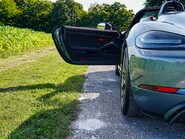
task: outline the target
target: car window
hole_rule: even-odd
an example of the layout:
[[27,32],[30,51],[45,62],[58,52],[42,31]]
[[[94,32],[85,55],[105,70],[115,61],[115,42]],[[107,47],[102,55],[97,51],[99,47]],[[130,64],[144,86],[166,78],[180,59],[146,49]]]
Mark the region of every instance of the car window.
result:
[[153,11],[149,11],[151,12],[147,12],[143,15],[142,19],[143,18],[154,16],[156,18],[157,18],[159,11],[154,11],[156,12]]
[[150,12],[145,12],[145,14],[141,17],[140,22],[151,21],[153,21],[157,19],[159,11],[148,11]]

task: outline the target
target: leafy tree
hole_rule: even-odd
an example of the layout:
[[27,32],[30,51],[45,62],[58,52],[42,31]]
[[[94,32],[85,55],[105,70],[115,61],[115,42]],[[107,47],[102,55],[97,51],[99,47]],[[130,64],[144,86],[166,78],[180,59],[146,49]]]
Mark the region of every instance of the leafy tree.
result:
[[96,27],[98,23],[103,22],[107,22],[113,24],[120,30],[126,30],[130,23],[134,15],[132,10],[127,10],[125,5],[123,4],[118,3],[120,2],[116,2],[112,5],[106,4],[101,5],[96,3],[92,5],[91,6],[88,10],[88,14],[85,14],[83,18],[83,26]]
[[78,3],[73,0],[59,0],[54,3],[48,0],[0,0],[0,24],[3,24],[15,26],[29,28],[40,31],[51,32],[52,28],[57,25],[70,25],[77,26],[96,27],[98,23],[103,22],[108,22],[113,24],[117,26],[121,30],[125,30],[129,24],[133,17],[133,11],[126,9],[126,6],[117,2],[111,5],[107,4],[103,4],[101,5],[96,3],[91,6],[87,12],[83,10],[83,6],[79,3]]
[[53,3],[48,1],[38,0],[16,0],[18,6],[21,11],[22,11],[21,14],[18,19],[19,26],[22,27],[30,28],[36,30],[49,32],[52,29],[48,29],[50,28],[49,21],[47,21],[51,18],[49,18],[50,14],[52,11],[53,7]]
[[79,20],[84,11],[83,8],[82,4],[75,2],[73,1],[75,0],[66,0],[66,2],[65,3],[68,8],[68,16],[70,17],[69,24],[72,25],[78,25],[76,24],[77,20]]
[[14,23],[15,18],[16,20],[17,14],[18,16],[21,12],[16,5],[17,4],[13,1],[15,0],[1,0],[0,3],[0,24],[11,25],[15,24]]
[[81,19],[81,15],[86,11],[83,10],[83,6],[79,3],[78,3],[73,0],[66,0],[64,3],[64,0],[58,0],[54,5],[54,7],[52,13],[52,22],[55,24],[61,24],[65,25],[63,24],[73,25],[77,25],[77,21],[80,19]]
[[[147,7],[159,6],[163,5],[161,4],[163,3],[167,0],[146,0],[145,5]],[[181,2],[184,4],[185,4],[185,0],[178,0]]]
[[117,25],[115,26],[121,30],[126,30],[132,20],[134,15],[132,10],[127,10],[126,6],[123,4],[118,3],[120,2],[116,2],[112,5],[111,5],[110,9],[109,22],[115,25]]
[[58,2],[54,3],[54,6],[50,15],[51,19],[50,21],[50,25],[53,27],[57,25],[63,25],[67,23],[68,21],[69,23],[70,18],[68,14],[68,8],[64,2],[62,1],[56,1]]

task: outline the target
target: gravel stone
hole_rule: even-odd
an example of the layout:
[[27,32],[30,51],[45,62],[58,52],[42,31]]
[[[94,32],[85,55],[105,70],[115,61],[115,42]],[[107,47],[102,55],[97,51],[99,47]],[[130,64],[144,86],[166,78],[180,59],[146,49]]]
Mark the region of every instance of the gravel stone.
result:
[[120,77],[115,75],[115,66],[90,66],[87,72],[86,77],[87,77],[83,88],[83,92],[80,99],[81,103],[79,106],[81,110],[77,119],[71,126],[71,134],[67,139],[185,139],[185,124],[176,124],[171,125],[161,120],[158,120],[145,116],[138,118],[132,118],[124,117],[121,112],[120,95]]

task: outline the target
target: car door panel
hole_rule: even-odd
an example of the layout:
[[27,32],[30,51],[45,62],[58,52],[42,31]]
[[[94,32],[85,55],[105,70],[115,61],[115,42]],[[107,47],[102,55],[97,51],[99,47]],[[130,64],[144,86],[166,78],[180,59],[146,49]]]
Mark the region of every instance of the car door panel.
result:
[[85,65],[115,65],[120,63],[120,57],[122,40],[118,32],[111,30],[101,30],[89,28],[76,27],[66,26],[61,26],[63,27],[55,28],[52,34],[53,36],[54,41],[58,51],[65,61],[72,64]]

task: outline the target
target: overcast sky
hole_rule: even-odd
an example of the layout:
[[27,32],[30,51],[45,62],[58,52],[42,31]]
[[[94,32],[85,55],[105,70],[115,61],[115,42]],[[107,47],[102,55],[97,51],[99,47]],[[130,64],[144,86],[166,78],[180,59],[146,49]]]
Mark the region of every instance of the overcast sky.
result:
[[[127,9],[133,9],[134,13],[135,13],[141,9],[143,8],[143,3],[144,5],[145,0],[74,0],[77,2],[81,3],[83,5],[84,9],[84,10],[88,11],[87,10],[90,6],[91,4],[96,3],[103,4],[101,3],[112,4],[116,1],[126,5],[127,7]],[[50,0],[53,1],[57,1],[55,0]]]

